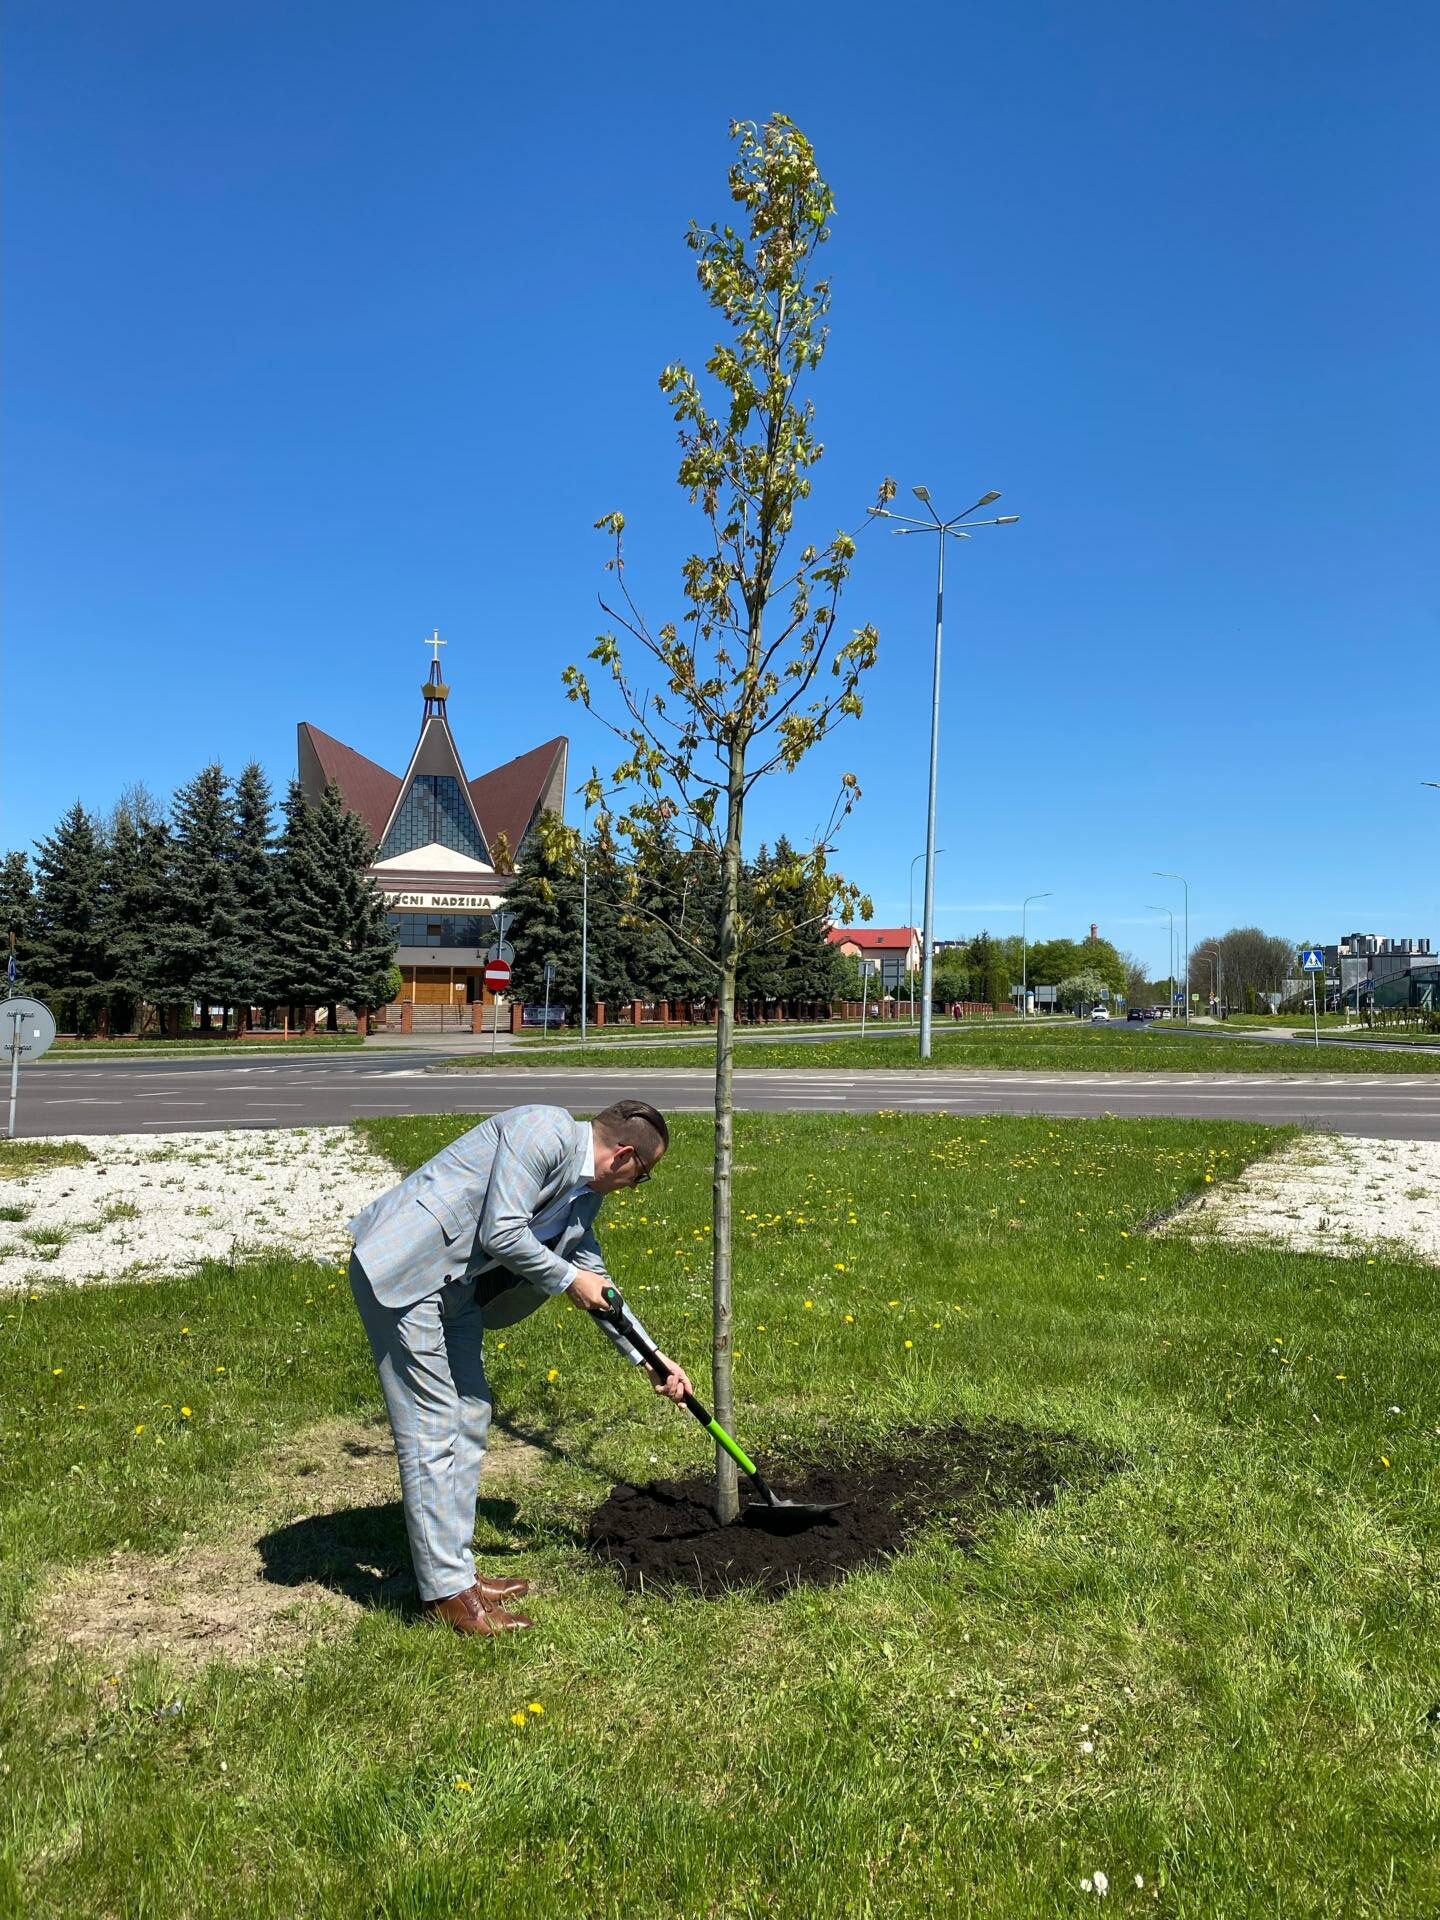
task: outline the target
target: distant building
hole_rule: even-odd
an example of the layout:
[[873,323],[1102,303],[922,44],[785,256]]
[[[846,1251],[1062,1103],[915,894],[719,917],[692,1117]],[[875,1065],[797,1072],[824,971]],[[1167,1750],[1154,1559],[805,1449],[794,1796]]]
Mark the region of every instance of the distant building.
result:
[[345,805],[365,822],[377,849],[368,872],[386,896],[390,922],[400,944],[395,958],[405,978],[401,998],[425,1004],[460,1004],[485,999],[482,975],[498,909],[539,817],[548,810],[563,814],[568,742],[560,736],[472,780],[466,775],[447,717],[448,685],[441,682],[437,635],[429,679],[421,688],[424,704],[420,731],[404,774],[396,775],[305,721],[298,726],[298,774],[305,798],[318,803],[328,781],[335,780]]
[[914,928],[897,928],[847,927],[839,926],[828,929],[826,939],[842,952],[853,955],[874,975],[878,973],[881,993],[898,994],[904,987],[908,971],[919,971],[921,963],[921,938],[919,930]]
[[1373,933],[1354,932],[1341,937],[1337,943],[1323,947],[1329,1003],[1333,1005],[1417,1005],[1430,1006],[1434,997],[1434,984],[1440,965],[1428,939],[1409,937],[1383,937]]

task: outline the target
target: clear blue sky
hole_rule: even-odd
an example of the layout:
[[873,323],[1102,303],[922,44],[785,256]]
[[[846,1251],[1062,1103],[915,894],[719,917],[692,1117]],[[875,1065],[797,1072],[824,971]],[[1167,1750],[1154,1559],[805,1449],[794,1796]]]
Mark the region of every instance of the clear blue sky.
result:
[[[882,475],[926,484],[952,512],[992,485],[1024,520],[960,550],[947,597],[938,931],[1017,931],[1022,895],[1054,890],[1030,915],[1031,937],[1100,929],[1164,969],[1161,867],[1189,877],[1192,936],[1250,920],[1294,937],[1440,932],[1437,708],[1435,202],[1440,16],[1420,0],[1372,11],[1316,0],[999,7],[772,6],[754,33],[708,8],[309,0],[54,0],[10,10],[7,41],[7,544],[3,843],[27,846],[75,798],[102,810],[135,778],[164,796],[208,759],[261,761],[283,787],[302,717],[399,770],[414,739],[430,627],[447,635],[452,721],[473,772],[567,730],[577,773],[606,743],[560,694],[559,673],[596,632],[603,511],[626,510],[634,586],[655,621],[670,616],[689,523],[656,374],[672,358],[701,362],[714,334],[681,239],[688,218],[726,215],[727,122],[784,110],[811,135],[835,190],[833,343],[814,390],[828,455],[818,474],[814,531],[857,522]],[[840,862],[899,923],[923,829],[932,598],[930,551],[869,532],[844,611],[883,633],[863,720],[754,807],[751,838],[812,828],[846,766],[865,789]]]

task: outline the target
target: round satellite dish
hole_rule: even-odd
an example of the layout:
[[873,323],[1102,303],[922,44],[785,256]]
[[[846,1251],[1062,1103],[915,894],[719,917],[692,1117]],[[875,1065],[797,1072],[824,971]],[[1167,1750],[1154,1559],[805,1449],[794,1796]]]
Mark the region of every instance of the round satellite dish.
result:
[[27,1062],[37,1059],[47,1051],[56,1038],[56,1024],[48,1008],[36,999],[17,995],[0,1002],[0,1056],[7,1060],[17,1053],[20,1060]]

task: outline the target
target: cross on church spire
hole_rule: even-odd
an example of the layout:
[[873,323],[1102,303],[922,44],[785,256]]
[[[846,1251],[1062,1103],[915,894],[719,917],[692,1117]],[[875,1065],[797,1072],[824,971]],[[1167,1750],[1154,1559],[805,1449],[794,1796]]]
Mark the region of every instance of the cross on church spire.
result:
[[440,671],[439,648],[449,643],[439,636],[438,626],[424,644],[432,649],[432,660],[429,678],[422,688],[425,704],[423,718],[427,719],[435,715],[445,718],[445,704],[450,687],[441,681]]

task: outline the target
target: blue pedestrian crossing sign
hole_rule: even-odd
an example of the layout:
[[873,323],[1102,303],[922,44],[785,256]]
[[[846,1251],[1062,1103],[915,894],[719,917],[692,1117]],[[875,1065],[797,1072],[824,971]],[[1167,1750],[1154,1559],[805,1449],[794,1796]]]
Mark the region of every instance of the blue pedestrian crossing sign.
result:
[[1312,948],[1302,949],[1302,970],[1309,972],[1324,972],[1323,950]]

